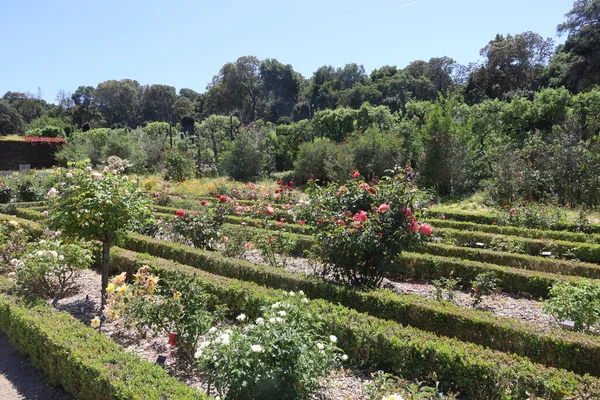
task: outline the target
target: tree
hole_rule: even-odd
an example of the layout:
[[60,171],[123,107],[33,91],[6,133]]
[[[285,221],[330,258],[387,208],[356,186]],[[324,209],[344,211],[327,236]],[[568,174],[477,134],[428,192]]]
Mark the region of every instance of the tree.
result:
[[600,75],[598,71],[600,67],[600,49],[598,45],[600,41],[600,0],[576,0],[572,10],[566,14],[567,20],[556,28],[559,34],[567,33],[568,37],[564,45],[560,47],[551,61],[548,74],[552,85],[557,86],[566,85],[572,92],[580,92],[600,83]]
[[15,135],[13,134],[22,135],[25,129],[25,125],[22,117],[16,109],[10,105],[8,101],[0,99],[0,135]]
[[3,97],[22,117],[25,123],[29,123],[45,114],[50,107],[41,97],[41,92],[35,95],[30,93],[12,92],[8,91]]
[[52,188],[48,194],[50,198],[50,206],[49,213],[51,226],[67,234],[73,235],[90,240],[98,240],[103,243],[102,262],[102,290],[101,310],[104,306],[106,290],[108,283],[108,266],[111,244],[122,234],[135,224],[144,222],[150,215],[147,198],[139,187],[125,175],[120,175],[119,171],[107,170],[103,173],[92,171],[88,160],[74,164],[69,162],[69,170],[59,172],[60,183],[58,189]]
[[498,35],[479,52],[484,59],[484,64],[471,75],[466,91],[468,100],[472,102],[478,102],[485,98],[498,99],[511,92],[522,91],[535,91],[541,84],[544,68],[547,64],[553,49],[553,40],[542,38],[539,34],[532,32],[525,32],[517,35]]
[[142,115],[144,120],[149,121],[165,121],[169,122],[173,120],[173,106],[177,99],[176,89],[171,86],[157,84],[144,87],[142,98]]
[[262,91],[263,89],[263,81],[260,76],[260,62],[256,57],[250,56],[239,57],[235,63],[228,63],[224,65],[208,87],[209,101],[211,109],[214,113],[223,114],[230,114],[238,112],[241,119],[245,121],[252,121],[256,120],[259,104],[263,99]]
[[239,119],[235,117],[220,116],[216,115],[212,115],[200,123],[198,134],[207,140],[212,151],[215,165],[219,166],[221,152],[225,150],[224,143],[230,139],[233,140],[233,132],[237,132],[240,125]]
[[136,127],[140,122],[140,108],[142,88],[137,81],[129,79],[118,80],[111,80],[100,83],[94,91],[94,99],[105,118],[108,126],[123,126]]
[[264,88],[267,112],[267,120],[274,122],[278,122],[281,117],[290,117],[298,100],[300,89],[302,82],[302,76],[294,70],[290,64],[285,65],[274,59],[266,59],[260,63],[260,76],[264,83]]
[[101,121],[104,119],[98,108],[95,99],[95,89],[91,86],[79,86],[75,92],[70,96],[74,104],[73,115],[73,122],[77,127],[82,128],[86,123],[90,125],[101,125]]

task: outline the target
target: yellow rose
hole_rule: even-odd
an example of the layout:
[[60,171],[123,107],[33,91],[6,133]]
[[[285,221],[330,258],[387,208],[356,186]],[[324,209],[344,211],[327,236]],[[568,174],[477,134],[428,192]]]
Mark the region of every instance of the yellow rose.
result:
[[111,294],[115,291],[116,287],[117,286],[113,283],[109,283],[106,289],[106,292],[110,294]]
[[90,325],[92,328],[96,328],[100,326],[100,319],[97,317],[96,317],[91,320]]

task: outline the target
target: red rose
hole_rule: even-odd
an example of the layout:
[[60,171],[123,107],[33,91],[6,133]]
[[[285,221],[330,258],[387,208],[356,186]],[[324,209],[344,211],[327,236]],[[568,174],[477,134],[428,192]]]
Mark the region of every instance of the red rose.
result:
[[301,225],[305,225],[305,221],[304,220],[300,220],[298,223]]
[[404,208],[404,216],[408,218],[413,218],[414,216],[414,214],[413,214],[411,209],[410,208],[406,208],[405,210]]
[[176,333],[172,333],[169,335],[168,344],[170,346],[175,346],[176,344],[177,335]]
[[427,236],[431,235],[432,231],[432,227],[428,224],[427,223],[423,223],[421,226],[421,233]]
[[203,200],[200,202],[201,206],[206,206],[207,202],[204,200]]
[[181,217],[185,216],[186,212],[182,209],[180,209],[176,211],[176,215],[180,217]]
[[219,201],[222,203],[226,202],[228,201],[228,197],[224,195],[222,195],[219,197]]
[[360,177],[360,173],[359,172],[355,170],[352,174],[355,179],[358,179]]

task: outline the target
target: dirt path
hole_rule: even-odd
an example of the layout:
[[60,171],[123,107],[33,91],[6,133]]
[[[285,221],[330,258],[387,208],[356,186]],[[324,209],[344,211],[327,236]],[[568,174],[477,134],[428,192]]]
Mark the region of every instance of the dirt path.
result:
[[41,371],[33,367],[30,361],[26,359],[16,352],[4,335],[0,334],[0,399],[5,400],[69,400],[73,398],[63,390],[50,386],[46,378]]

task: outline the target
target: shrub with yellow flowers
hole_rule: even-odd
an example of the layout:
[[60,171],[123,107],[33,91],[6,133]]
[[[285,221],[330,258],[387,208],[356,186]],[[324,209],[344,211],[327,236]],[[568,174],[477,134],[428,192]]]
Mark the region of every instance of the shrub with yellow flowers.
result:
[[157,276],[152,274],[148,266],[144,266],[128,280],[125,272],[112,278],[107,287],[107,302],[102,314],[108,319],[118,322],[129,328],[135,328],[139,335],[144,337],[150,335],[168,335],[168,344],[176,350],[177,360],[183,367],[191,365],[194,361],[194,354],[200,339],[211,327],[219,313],[210,313],[215,309],[210,307],[214,303],[211,297],[204,293],[201,287],[194,278],[173,277],[168,279],[161,279]]

